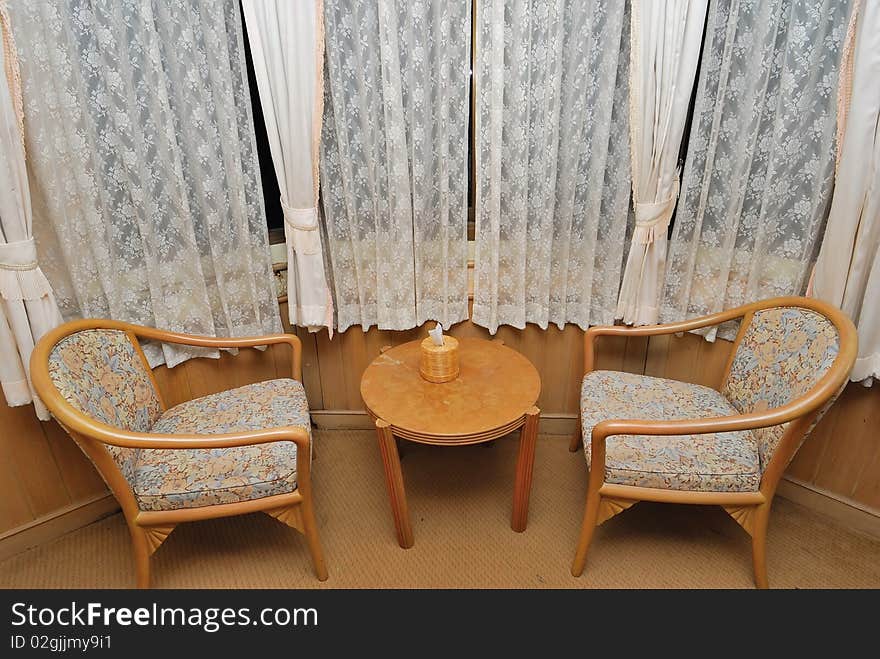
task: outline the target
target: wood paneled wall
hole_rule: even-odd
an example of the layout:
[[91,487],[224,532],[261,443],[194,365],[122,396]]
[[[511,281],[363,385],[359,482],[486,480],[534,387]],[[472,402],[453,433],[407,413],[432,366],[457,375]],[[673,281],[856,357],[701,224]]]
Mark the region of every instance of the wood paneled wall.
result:
[[[38,422],[30,407],[11,408],[0,403],[0,539],[106,494],[106,487],[77,447],[54,422]],[[866,388],[852,383],[806,443],[789,469],[790,476],[873,510],[880,510],[880,442],[876,439],[880,422],[880,387]],[[311,410],[362,411],[358,382],[365,367],[385,345],[394,345],[424,336],[424,329],[396,332],[352,328],[329,341],[326,331],[315,334],[297,329],[304,346],[304,381]],[[694,335],[625,339],[603,337],[598,349],[597,367],[668,377],[715,386],[732,344],[720,340],[711,344]],[[543,384],[539,405],[544,416],[576,417],[583,356],[582,333],[576,326],[543,330],[530,324],[524,331],[503,326],[496,335],[529,358],[539,370]],[[202,359],[190,361],[174,369],[158,368],[155,376],[169,404],[251,382],[290,375],[290,355],[287,346],[276,346],[266,351],[242,350],[238,356],[224,354],[220,360]],[[488,337],[487,331],[466,321],[451,329],[454,336]]]
[[41,422],[36,418],[32,406],[10,408],[0,401],[0,538],[4,532],[50,516],[72,505],[89,501],[106,492],[106,487],[82,452],[54,421]]

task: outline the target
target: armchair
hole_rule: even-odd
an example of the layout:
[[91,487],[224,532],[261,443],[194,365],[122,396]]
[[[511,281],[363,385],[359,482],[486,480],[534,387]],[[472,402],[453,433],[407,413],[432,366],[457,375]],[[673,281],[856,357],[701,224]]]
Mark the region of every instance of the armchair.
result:
[[[120,504],[132,538],[138,588],[150,587],[149,558],[179,523],[261,511],[304,533],[319,581],[328,578],[312,505],[310,424],[308,407],[301,381],[301,344],[297,336],[284,334],[244,338],[227,338],[194,336],[108,320],[90,319],[69,322],[47,333],[34,348],[30,364],[34,387],[56,419],[88,456]],[[211,348],[240,348],[282,343],[291,345],[293,378],[260,382],[166,407],[140,345],[139,338]]]
[[[579,427],[569,449],[574,452],[582,443],[590,473],[583,523],[571,572],[575,576],[582,574],[595,527],[640,501],[721,505],[751,537],[755,585],[767,588],[766,535],[771,503],[782,474],[804,440],[846,384],[857,353],[856,327],[840,310],[816,300],[798,297],[769,299],[697,319],[665,325],[637,327],[594,327],[585,332],[585,352]],[[742,320],[726,368],[719,375],[717,389],[649,376],[593,370],[595,338],[602,335],[645,336],[679,333],[712,326],[738,319]]]

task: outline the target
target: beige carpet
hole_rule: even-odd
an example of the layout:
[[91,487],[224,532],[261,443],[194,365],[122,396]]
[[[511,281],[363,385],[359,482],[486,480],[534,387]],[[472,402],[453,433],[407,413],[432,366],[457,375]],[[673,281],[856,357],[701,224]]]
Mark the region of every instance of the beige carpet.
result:
[[[373,588],[377,587],[526,588],[634,588],[679,587],[748,588],[752,586],[750,543],[745,533],[719,508],[641,503],[598,529],[584,575],[577,580],[568,573],[579,528],[586,483],[584,457],[568,453],[566,437],[541,436],[536,457],[529,526],[523,534],[511,532],[509,521],[517,441],[506,438],[489,447],[441,448],[408,444],[403,462],[416,545],[405,551],[396,546],[374,434],[367,431],[319,431],[315,440],[319,456],[314,469],[317,515],[331,578],[321,585],[314,577],[303,537],[269,517],[259,514],[179,526],[153,558],[155,587]],[[768,557],[771,586],[781,588],[880,587],[880,541],[863,537],[778,497],[770,523]],[[0,563],[0,587],[130,587],[133,583],[128,537],[123,518],[118,514]]]

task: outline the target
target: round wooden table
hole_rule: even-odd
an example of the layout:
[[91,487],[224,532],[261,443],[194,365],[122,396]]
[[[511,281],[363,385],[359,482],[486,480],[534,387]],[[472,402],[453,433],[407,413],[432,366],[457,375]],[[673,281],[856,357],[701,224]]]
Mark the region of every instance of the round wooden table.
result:
[[399,455],[395,437],[426,444],[445,446],[470,445],[494,440],[521,428],[513,501],[512,528],[519,533],[526,528],[535,447],[540,411],[535,405],[541,389],[539,374],[527,358],[497,341],[462,338],[459,342],[460,376],[453,381],[437,384],[426,381],[419,375],[420,341],[414,341],[387,349],[366,368],[361,381],[361,394],[367,410],[375,421],[388,491],[399,545],[407,549],[414,541],[409,516]]

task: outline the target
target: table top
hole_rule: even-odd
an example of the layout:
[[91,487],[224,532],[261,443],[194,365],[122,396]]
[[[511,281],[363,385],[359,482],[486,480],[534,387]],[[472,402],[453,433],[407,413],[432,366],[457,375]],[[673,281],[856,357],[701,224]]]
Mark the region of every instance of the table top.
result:
[[539,374],[531,362],[519,353],[497,341],[461,337],[459,341],[460,375],[447,383],[432,383],[423,379],[419,372],[420,356],[420,339],[388,349],[366,368],[361,381],[361,395],[370,414],[389,423],[394,434],[415,441],[440,444],[476,443],[497,438],[521,426],[525,415],[536,403],[541,387]]

